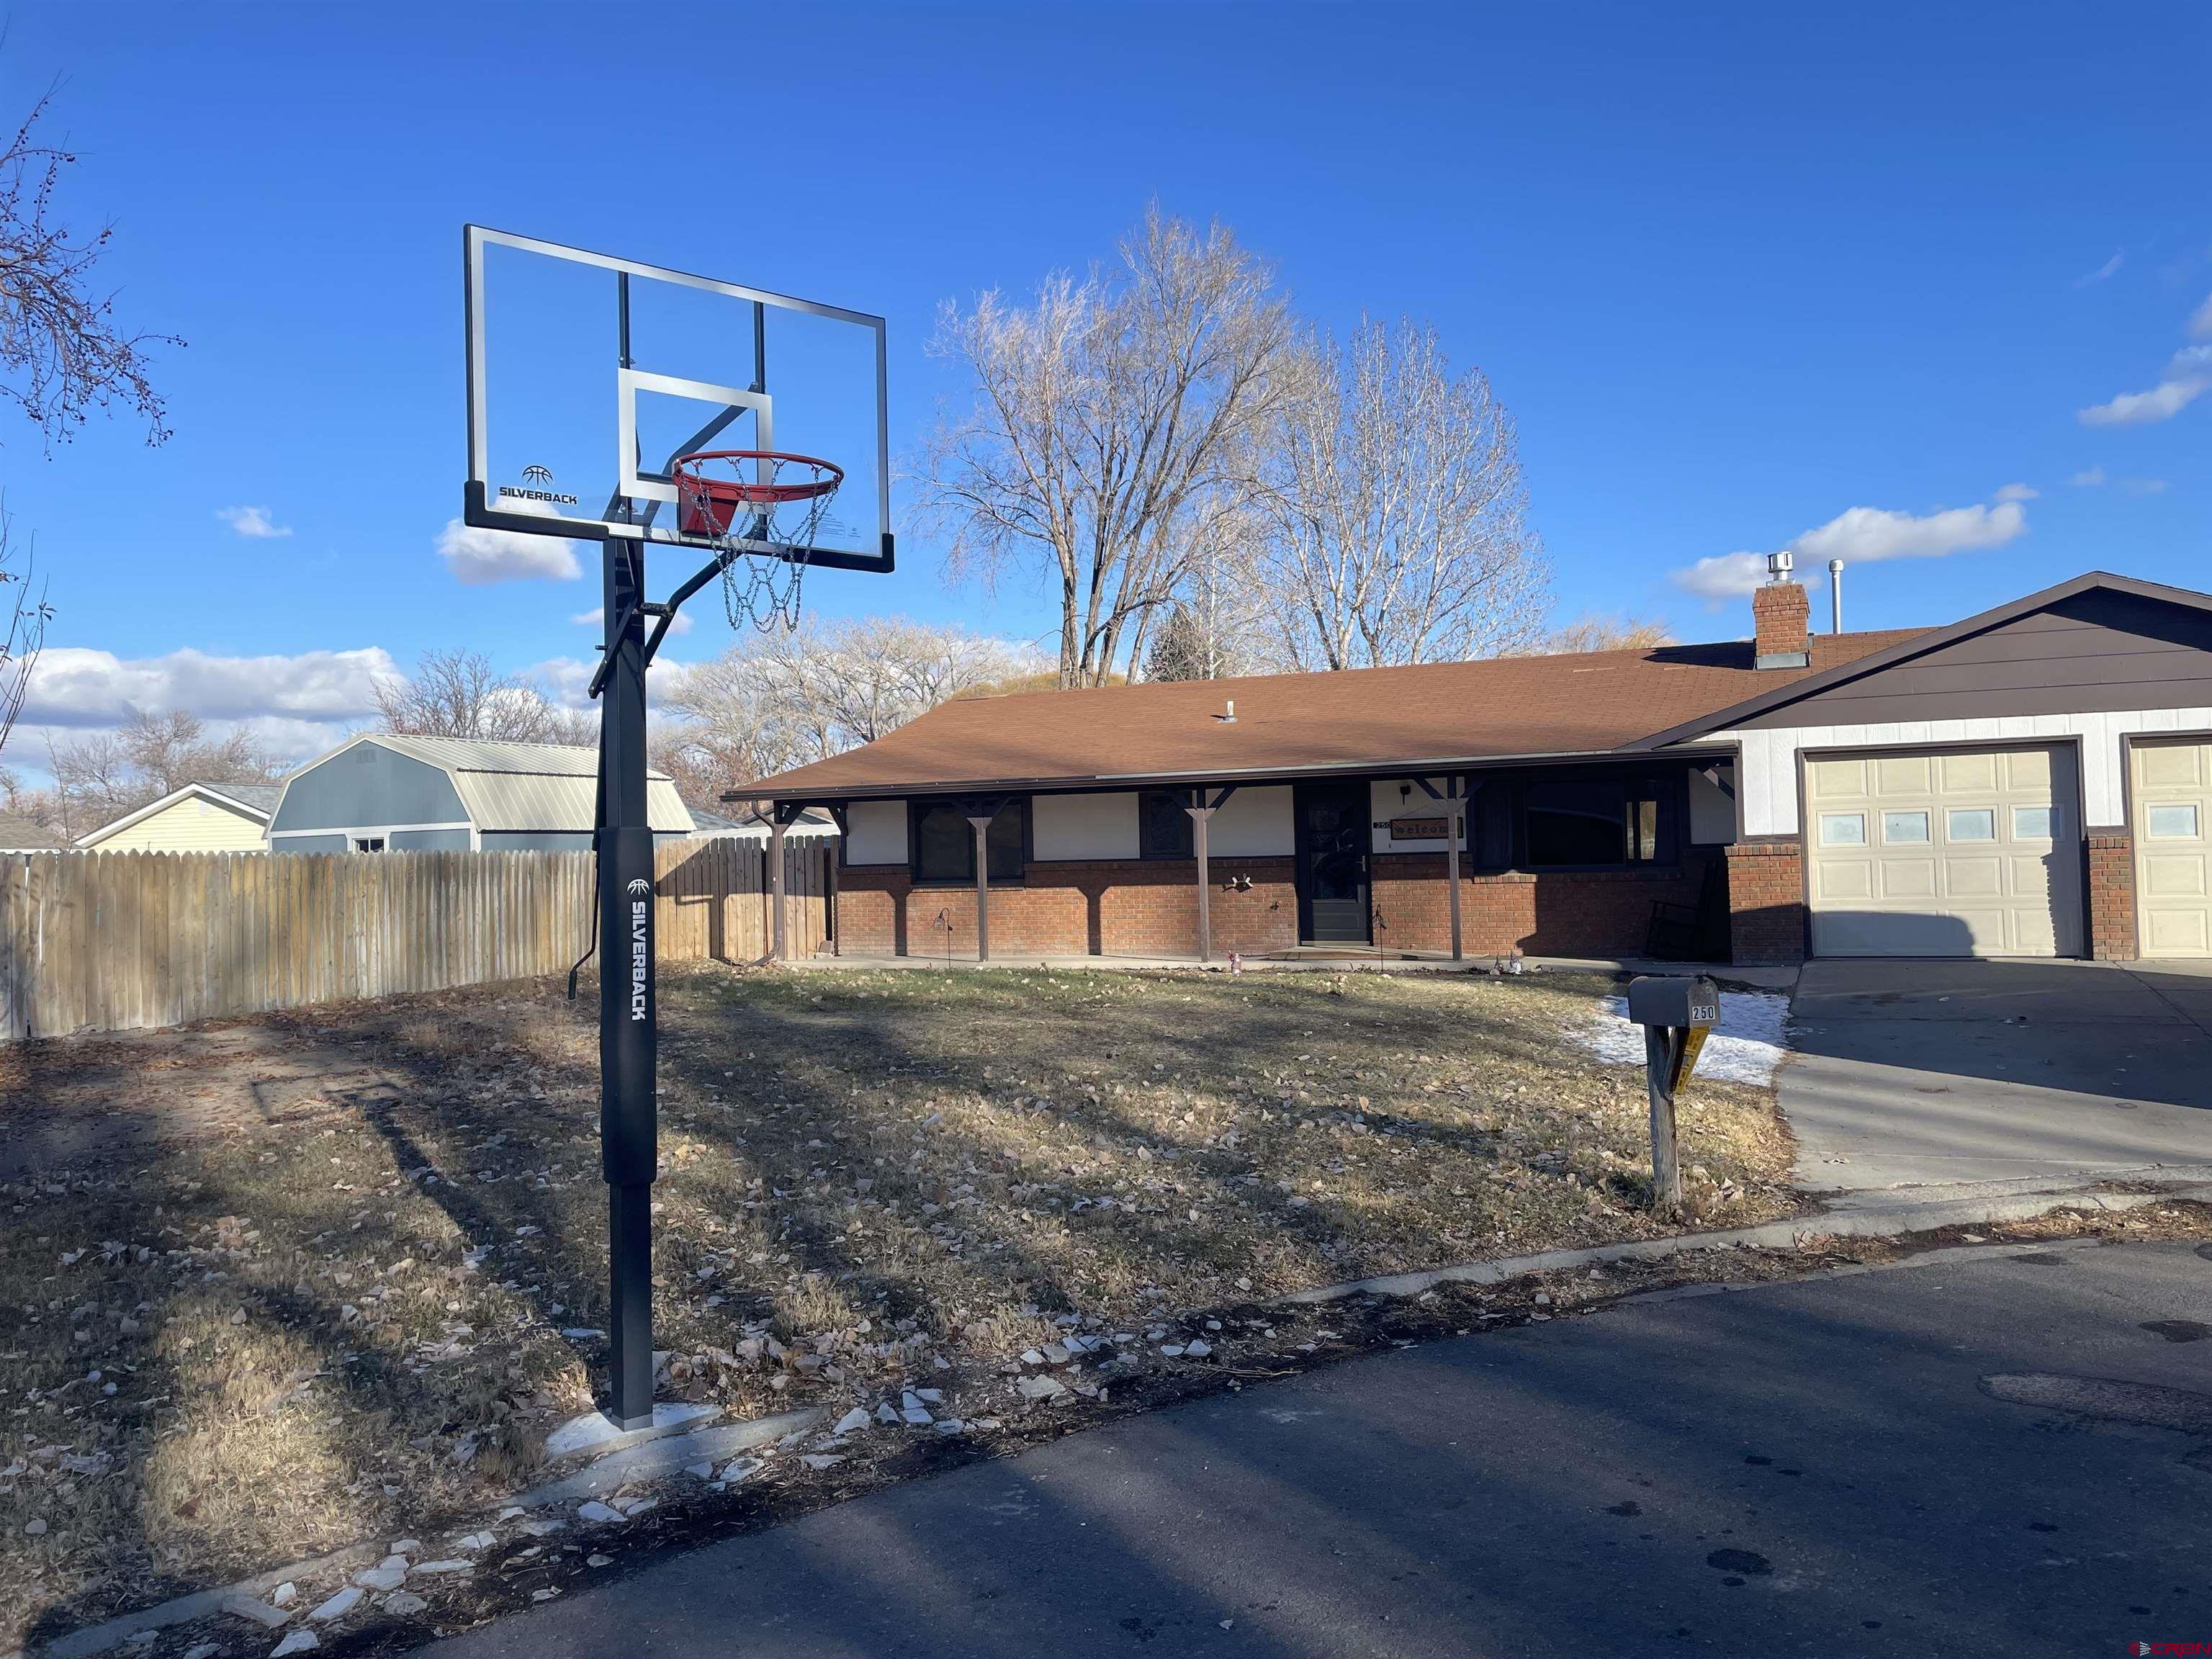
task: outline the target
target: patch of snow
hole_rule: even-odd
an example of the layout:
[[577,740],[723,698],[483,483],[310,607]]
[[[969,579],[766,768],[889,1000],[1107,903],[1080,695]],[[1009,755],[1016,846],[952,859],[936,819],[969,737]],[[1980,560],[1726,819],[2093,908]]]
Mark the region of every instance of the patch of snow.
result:
[[[1769,1086],[1788,1048],[1787,1028],[1789,998],[1784,994],[1724,990],[1721,995],[1721,1022],[1709,1036],[1697,1060],[1693,1077]],[[1608,996],[1574,1036],[1603,1064],[1642,1066],[1644,1062],[1644,1029],[1627,1021],[1625,995]]]

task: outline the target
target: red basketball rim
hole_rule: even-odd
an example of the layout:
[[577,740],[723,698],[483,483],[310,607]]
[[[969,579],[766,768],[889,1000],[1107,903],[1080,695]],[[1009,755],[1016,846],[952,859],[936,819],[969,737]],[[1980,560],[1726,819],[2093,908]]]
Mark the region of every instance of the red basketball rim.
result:
[[[695,453],[678,457],[671,469],[673,477],[688,483],[714,502],[768,507],[816,499],[832,493],[843,483],[844,471],[835,464],[821,459],[792,453],[754,450],[722,450]],[[786,465],[817,469],[816,476],[804,480],[748,481],[741,477],[712,477],[696,470],[703,463],[775,462],[779,471]]]

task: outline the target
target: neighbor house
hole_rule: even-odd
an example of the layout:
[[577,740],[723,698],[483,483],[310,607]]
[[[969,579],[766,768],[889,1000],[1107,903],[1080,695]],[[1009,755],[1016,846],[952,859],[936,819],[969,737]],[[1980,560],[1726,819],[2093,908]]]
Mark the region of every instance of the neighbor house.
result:
[[27,815],[15,812],[0,812],[0,854],[24,854],[63,850],[65,845],[62,838]]
[[189,782],[77,839],[77,850],[162,852],[265,852],[267,824],[281,790],[280,785]]
[[[409,850],[590,850],[597,817],[596,749],[586,746],[372,734],[358,737],[296,770],[284,781],[268,828],[269,847],[276,853],[372,852]],[[665,772],[648,773],[647,814],[657,841],[691,835],[693,821]]]
[[1316,951],[1607,957],[1700,955],[1750,963],[1854,956],[2212,957],[2212,597],[2095,573],[1942,628],[1812,636],[1804,586],[1775,579],[1752,596],[1753,638],[1740,641],[963,700],[945,705],[871,744],[748,787],[787,813],[806,803],[830,810],[840,823],[839,937],[845,953],[1212,956]]

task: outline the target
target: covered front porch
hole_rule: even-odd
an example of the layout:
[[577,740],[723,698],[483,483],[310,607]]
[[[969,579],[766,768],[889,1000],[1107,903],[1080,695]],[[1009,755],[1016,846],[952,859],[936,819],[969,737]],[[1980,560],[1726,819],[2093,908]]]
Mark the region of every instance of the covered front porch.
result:
[[1611,757],[1456,772],[1182,780],[1143,787],[953,791],[890,798],[775,802],[771,821],[787,825],[806,804],[825,806],[839,824],[836,949],[839,956],[980,962],[1033,961],[1467,963],[1527,954],[1587,960],[1725,958],[1727,945],[1726,843],[1734,838],[1732,780],[1727,759],[1711,757],[1630,761]]

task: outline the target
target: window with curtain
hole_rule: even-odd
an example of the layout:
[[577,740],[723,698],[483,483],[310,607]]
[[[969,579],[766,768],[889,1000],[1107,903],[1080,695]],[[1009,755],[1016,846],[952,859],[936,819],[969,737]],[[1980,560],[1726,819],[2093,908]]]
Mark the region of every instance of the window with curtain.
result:
[[1144,792],[1139,798],[1140,853],[1146,859],[1188,859],[1194,856],[1193,822],[1187,810],[1188,799],[1182,792],[1161,790]]

